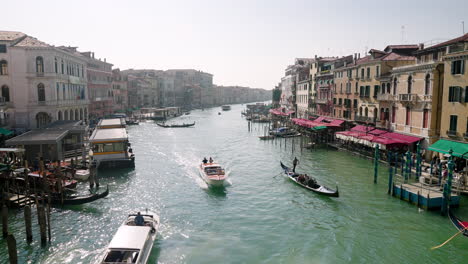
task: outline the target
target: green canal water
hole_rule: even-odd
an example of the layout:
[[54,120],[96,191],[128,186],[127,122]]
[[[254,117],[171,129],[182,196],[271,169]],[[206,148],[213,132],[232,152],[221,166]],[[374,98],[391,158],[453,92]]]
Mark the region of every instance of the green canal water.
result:
[[[30,245],[26,244],[22,210],[10,212],[10,231],[17,237],[20,263],[96,263],[128,213],[147,208],[159,213],[162,221],[159,238],[153,247],[149,263],[468,263],[468,238],[460,236],[441,249],[434,251],[428,249],[444,241],[456,232],[450,221],[437,213],[419,210],[414,206],[387,195],[387,167],[381,167],[377,185],[373,184],[373,167],[371,161],[347,153],[322,149],[301,151],[295,138],[295,154],[291,150],[292,139],[287,139],[286,149],[283,142],[261,141],[257,137],[264,133],[261,125],[254,125],[248,133],[247,122],[239,115],[244,106],[236,105],[231,110],[218,115],[220,108],[192,111],[191,115],[177,118],[174,122],[197,121],[194,128],[164,129],[151,122],[127,128],[136,157],[136,169],[131,171],[113,171],[100,174],[101,184],[110,186],[109,197],[86,205],[52,209],[52,241],[46,248],[40,248],[38,227],[34,228],[34,242]],[[290,164],[295,155],[300,161],[298,171],[314,175],[320,182],[332,187],[338,182],[341,196],[337,198],[322,197],[296,186],[281,175],[280,160]],[[196,167],[204,156],[210,156],[227,168],[232,184],[223,190],[213,190],[207,187],[199,177]],[[0,238],[0,263],[8,263],[6,241]],[[460,217],[468,218],[466,202],[462,201],[462,206],[457,212]],[[81,186],[82,191],[86,192],[86,186]]]

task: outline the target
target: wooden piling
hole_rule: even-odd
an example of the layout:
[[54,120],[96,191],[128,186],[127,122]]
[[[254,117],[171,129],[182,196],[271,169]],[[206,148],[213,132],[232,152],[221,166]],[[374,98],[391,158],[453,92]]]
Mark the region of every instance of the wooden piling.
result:
[[7,238],[7,244],[8,248],[9,260],[10,264],[16,264],[18,263],[17,250],[16,244],[16,240],[12,234],[9,234]]
[[3,237],[7,237],[8,235],[8,208],[4,205],[3,204],[2,211],[2,229]]
[[46,223],[44,206],[41,204],[40,203],[37,207],[38,218],[38,222],[40,229],[41,244],[44,246],[45,245],[47,241],[46,228]]
[[51,203],[51,199],[50,192],[48,196],[47,211],[47,222],[48,238],[49,243],[51,239],[51,226],[50,222],[51,223],[50,219],[51,213],[50,215],[51,211],[51,208],[50,210],[51,206],[50,207]]
[[32,222],[31,211],[31,207],[28,205],[26,205],[24,209],[25,224],[26,234],[26,238],[28,243],[31,243],[33,238],[32,231]]

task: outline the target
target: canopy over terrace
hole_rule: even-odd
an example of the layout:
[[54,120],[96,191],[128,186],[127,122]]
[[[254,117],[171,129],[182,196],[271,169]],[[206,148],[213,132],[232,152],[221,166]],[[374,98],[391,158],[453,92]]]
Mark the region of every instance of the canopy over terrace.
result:
[[281,116],[285,117],[290,115],[294,113],[294,111],[290,111],[284,112],[285,109],[283,108],[278,108],[274,109],[270,109],[269,112],[270,113],[274,115]]
[[[315,119],[314,121],[306,119],[298,118],[293,118],[292,121],[297,125],[308,128],[323,127],[328,127],[326,128],[335,127],[340,127],[341,125],[344,121],[340,120],[333,120],[330,122],[324,122],[324,119],[320,119],[323,121],[321,122],[317,122]],[[342,121],[340,122],[335,122],[337,121]]]
[[466,143],[448,140],[444,139],[440,139],[429,147],[429,151],[430,150],[445,154],[450,154],[450,151],[452,151],[452,155],[454,156],[463,158],[468,159],[468,144]]

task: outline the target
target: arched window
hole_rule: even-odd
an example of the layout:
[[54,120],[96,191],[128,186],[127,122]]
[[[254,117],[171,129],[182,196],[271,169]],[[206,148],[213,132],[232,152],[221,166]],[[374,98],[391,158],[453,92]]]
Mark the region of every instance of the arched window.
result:
[[68,110],[65,110],[64,113],[64,120],[69,120]]
[[408,86],[407,93],[410,94],[411,94],[412,88],[412,78],[411,74],[408,78]]
[[393,81],[393,95],[396,95],[397,91],[397,78],[395,77]]
[[363,110],[361,106],[359,109],[359,115],[362,116],[363,112]]
[[391,84],[389,83],[387,83],[387,93],[390,94],[390,91],[391,87],[390,89]]
[[365,110],[365,117],[368,117],[368,107],[366,107]]
[[62,120],[63,118],[63,116],[62,111],[59,111],[58,114],[58,120]]
[[355,85],[355,93],[358,93],[358,82],[356,82]]
[[385,120],[385,113],[384,108],[381,108],[380,111],[380,120]]
[[51,118],[48,114],[44,112],[41,112],[36,115],[36,120],[37,128],[42,128],[51,122]]
[[39,73],[44,73],[44,67],[43,58],[41,56],[37,56],[39,57],[36,57],[36,72]]
[[83,120],[83,109],[80,109],[80,120]]
[[64,74],[64,62],[62,58],[61,63],[61,73]]
[[74,112],[75,111],[71,110],[69,112],[69,120],[75,120],[74,117]]
[[56,57],[54,60],[54,65],[55,73],[58,73],[58,61]]
[[6,60],[1,60],[0,63],[0,75],[7,75],[8,73],[8,64]]
[[370,69],[368,66],[367,71],[367,78],[370,78]]
[[430,92],[430,76],[428,73],[425,78],[425,95],[428,95]]
[[73,120],[79,120],[79,113],[77,108],[75,111],[75,119]]
[[5,102],[10,102],[10,100],[9,87],[7,85],[3,85],[1,88],[1,96],[3,97]]
[[361,71],[361,78],[364,79],[364,68],[362,68]]

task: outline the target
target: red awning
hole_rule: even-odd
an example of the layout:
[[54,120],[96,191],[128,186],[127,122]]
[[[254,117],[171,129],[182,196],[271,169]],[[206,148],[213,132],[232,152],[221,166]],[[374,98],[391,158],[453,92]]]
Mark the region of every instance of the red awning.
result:
[[322,116],[321,116],[316,119],[312,121],[319,122],[320,122],[326,118]]
[[332,120],[330,124],[336,125],[339,126],[340,126],[346,121],[342,120],[341,120],[336,119]]
[[407,144],[411,144],[419,141],[423,139],[424,138],[412,136],[406,135],[400,133],[392,132],[388,132],[390,133],[383,134],[382,137],[383,137],[395,140],[400,141]]
[[368,132],[375,129],[374,127],[368,126],[358,125],[354,127],[350,130],[353,131],[366,132]]
[[278,109],[270,109],[269,112],[275,115],[283,116],[287,116],[290,114],[286,113],[283,113],[281,110],[281,108],[276,108]]
[[386,133],[388,133],[388,131],[386,131],[378,129],[375,129],[367,133],[374,135],[382,135]]

